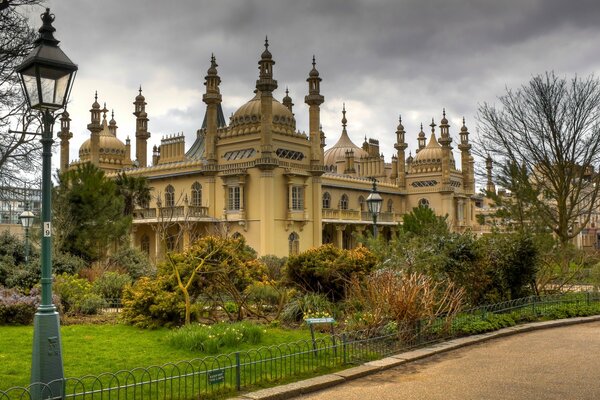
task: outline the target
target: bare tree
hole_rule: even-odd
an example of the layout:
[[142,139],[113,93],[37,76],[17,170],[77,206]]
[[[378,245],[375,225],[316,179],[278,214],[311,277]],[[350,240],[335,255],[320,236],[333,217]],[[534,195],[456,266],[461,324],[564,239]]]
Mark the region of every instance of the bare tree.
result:
[[26,6],[39,6],[44,0],[3,0],[0,4],[0,186],[23,186],[31,177],[24,174],[24,170],[30,172],[39,167],[41,146],[38,137],[22,133],[8,133],[9,129],[21,132],[30,131],[36,131],[38,126],[37,119],[27,115],[23,95],[15,69],[32,49],[36,34],[35,30],[29,26],[29,20],[26,14],[31,8]]
[[520,196],[534,212],[535,218],[554,233],[563,247],[586,226],[594,209],[598,207],[599,175],[594,169],[600,160],[600,81],[592,75],[584,79],[576,77],[569,80],[561,78],[551,72],[533,77],[529,82],[516,90],[507,89],[507,93],[499,98],[500,106],[485,103],[479,107],[480,134],[478,139],[482,153],[491,155],[499,167],[495,170],[498,185],[513,189],[513,196]]

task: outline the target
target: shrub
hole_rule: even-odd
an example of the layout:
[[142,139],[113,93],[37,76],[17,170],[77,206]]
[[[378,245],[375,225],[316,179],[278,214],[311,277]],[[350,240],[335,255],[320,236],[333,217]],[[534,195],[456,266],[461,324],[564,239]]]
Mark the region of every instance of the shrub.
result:
[[17,288],[24,292],[29,292],[34,286],[40,282],[41,275],[40,266],[38,263],[30,263],[12,267],[12,270],[5,280],[6,287],[13,288]]
[[278,257],[274,255],[267,255],[259,258],[259,261],[265,265],[267,269],[267,273],[270,280],[279,281],[284,277],[284,267],[287,261],[287,257]]
[[309,317],[318,316],[315,314],[328,314],[329,316],[334,315],[334,304],[328,300],[328,298],[324,294],[311,293],[299,294],[293,297],[286,305],[281,316],[284,321],[289,322],[300,322],[305,316]]
[[123,294],[121,318],[126,322],[142,328],[156,328],[164,326],[169,327],[183,324],[185,317],[185,305],[183,300],[169,276],[159,276],[155,278],[142,277],[131,286],[126,286],[123,291]]
[[39,302],[37,296],[25,296],[19,293],[15,290],[6,289],[0,287],[0,325],[27,325],[32,323]]
[[121,274],[117,272],[107,271],[92,283],[92,287],[94,292],[99,295],[105,300],[110,301],[121,299],[123,290],[126,285],[131,283],[132,279],[128,274]]
[[287,262],[286,266],[287,280],[305,291],[324,294],[333,301],[344,299],[346,286],[353,277],[361,279],[369,273],[375,266],[376,260],[372,253],[365,247],[361,247],[351,250],[338,249],[331,244],[327,244],[290,257]]
[[96,314],[100,309],[106,305],[101,296],[93,292],[91,283],[74,275],[65,274],[57,275],[54,281],[53,288],[56,293],[60,298],[61,304],[65,313],[72,315],[83,314],[87,315]]
[[52,270],[55,275],[66,274],[74,275],[78,273],[83,269],[86,268],[87,264],[85,260],[77,256],[67,253],[57,251],[53,254],[52,263]]
[[122,247],[108,259],[108,265],[110,269],[124,271],[134,280],[136,280],[143,276],[153,276],[156,274],[156,270],[151,263],[145,253],[138,249],[131,247]]

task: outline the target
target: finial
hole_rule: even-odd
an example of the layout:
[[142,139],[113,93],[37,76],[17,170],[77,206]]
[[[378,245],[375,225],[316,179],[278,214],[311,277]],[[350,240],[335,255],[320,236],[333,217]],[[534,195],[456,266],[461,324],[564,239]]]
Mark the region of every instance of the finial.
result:
[[95,97],[94,95],[95,101],[96,103],[98,98],[97,89],[95,92]]
[[399,123],[402,123],[401,113],[400,115],[399,113]]
[[446,117],[445,106],[443,109],[443,118],[445,118]]
[[420,126],[421,132],[423,129],[423,123],[421,123]]
[[289,95],[289,91],[287,85],[286,87],[286,90],[285,91],[287,97]]
[[315,68],[316,64],[315,58],[315,54],[314,56],[313,54],[312,61],[313,68]]
[[139,89],[139,93],[141,96],[142,92],[142,87],[140,83]]
[[465,118],[463,115],[462,122],[463,120],[463,125],[465,125]]
[[111,114],[111,119],[114,119],[114,109],[112,109]]
[[269,50],[268,49],[269,45],[268,41],[268,37],[266,34],[265,39],[265,49]]
[[432,132],[433,133],[434,133],[436,124],[435,125],[434,120],[432,117],[432,121],[430,125]]
[[346,129],[346,125],[347,121],[346,116],[345,103],[343,103],[343,109],[342,111],[343,117],[341,122],[344,130]]
[[46,7],[46,10],[40,17],[43,23],[41,28],[38,31],[40,35],[34,42],[37,45],[43,43],[56,47],[59,41],[53,37],[53,34],[56,30],[52,25],[55,19],[54,14],[50,14],[50,9]]

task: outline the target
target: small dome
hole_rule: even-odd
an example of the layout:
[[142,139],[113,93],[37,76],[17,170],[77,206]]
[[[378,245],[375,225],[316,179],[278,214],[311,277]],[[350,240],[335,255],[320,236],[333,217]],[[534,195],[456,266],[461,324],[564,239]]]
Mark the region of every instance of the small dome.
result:
[[[232,116],[230,124],[231,134],[236,135],[256,133],[260,131],[261,119],[261,102],[260,91],[256,91],[255,96],[249,101],[240,107]],[[296,122],[293,114],[286,106],[274,98],[272,98],[273,133],[292,134],[296,131]]]
[[140,86],[139,90],[139,94],[135,97],[136,102],[141,102],[145,101],[145,97],[142,94],[142,87]]
[[[101,162],[116,164],[127,164],[130,160],[125,160],[126,154],[126,148],[125,144],[110,132],[109,128],[105,122],[102,130],[99,134],[99,158]],[[82,162],[91,161],[91,139],[87,139],[80,147],[79,152],[79,157]]]
[[403,127],[401,116],[399,118],[399,123],[397,127],[397,132],[404,132],[404,125]]
[[[435,134],[432,134],[428,143],[425,147],[418,151],[412,162],[414,166],[425,165],[439,165],[441,166],[443,154],[442,146],[438,143],[436,139]],[[450,152],[450,157],[451,165],[454,165],[454,158],[452,152]]]
[[364,157],[368,157],[369,155],[366,151],[354,144],[344,131],[341,137],[335,145],[324,152],[324,165],[328,165],[330,166],[335,165],[337,161],[345,159],[347,151],[352,151],[354,154],[354,160],[357,161]]

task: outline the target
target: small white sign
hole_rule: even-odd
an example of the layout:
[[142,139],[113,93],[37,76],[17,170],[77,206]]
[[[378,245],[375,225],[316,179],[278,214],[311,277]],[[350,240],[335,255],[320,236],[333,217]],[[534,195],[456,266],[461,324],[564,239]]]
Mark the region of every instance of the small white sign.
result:
[[44,222],[43,227],[43,236],[46,237],[51,237],[51,222]]

